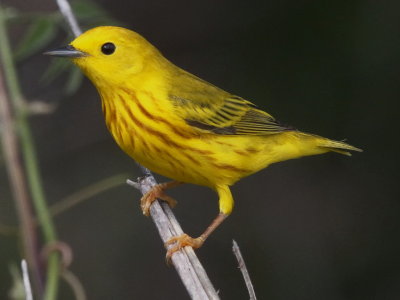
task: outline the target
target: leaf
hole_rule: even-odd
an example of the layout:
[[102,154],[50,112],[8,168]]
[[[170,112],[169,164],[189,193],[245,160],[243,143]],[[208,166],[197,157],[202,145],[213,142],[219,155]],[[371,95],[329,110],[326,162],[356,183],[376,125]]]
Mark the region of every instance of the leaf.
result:
[[72,2],[72,8],[77,18],[85,20],[103,17],[108,14],[107,13],[102,7],[93,2],[89,1],[76,1]]
[[85,23],[91,27],[102,25],[116,25],[114,26],[122,25],[122,23],[116,20],[109,15],[107,11],[100,6],[94,2],[85,0],[81,0],[72,2],[72,7],[75,14],[78,19],[81,23]]
[[8,292],[8,295],[10,299],[24,299],[25,297],[25,293],[22,275],[16,263],[11,263],[9,266],[9,271],[11,275],[12,285]]
[[75,93],[78,89],[83,81],[83,75],[79,69],[79,68],[74,67],[70,69],[69,75],[67,81],[65,85],[65,89],[64,90],[67,95],[71,95]]
[[17,49],[14,54],[14,58],[18,61],[22,60],[42,49],[46,47],[56,35],[56,27],[52,18],[41,17],[33,20],[29,28],[19,44],[18,43]]
[[41,82],[45,84],[49,84],[50,83],[69,68],[72,64],[69,60],[65,59],[52,59],[50,64],[43,74],[40,79]]

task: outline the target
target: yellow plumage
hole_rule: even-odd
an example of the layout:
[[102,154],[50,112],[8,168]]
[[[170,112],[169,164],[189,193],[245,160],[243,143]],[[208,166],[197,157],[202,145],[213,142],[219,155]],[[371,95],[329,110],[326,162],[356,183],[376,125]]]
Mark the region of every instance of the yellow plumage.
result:
[[[361,150],[344,143],[305,133],[281,125],[269,114],[259,109],[251,102],[222,90],[179,68],[163,57],[161,53],[140,35],[132,31],[117,27],[98,27],[84,33],[64,49],[47,53],[54,55],[71,57],[94,84],[101,96],[103,110],[107,126],[118,145],[129,155],[141,164],[155,172],[179,182],[190,183],[207,186],[215,190],[219,195],[220,215],[199,239],[177,237],[173,240],[180,243],[170,254],[184,245],[200,246],[208,236],[233,209],[233,201],[229,187],[240,179],[264,168],[273,163],[309,155],[321,154],[330,151],[347,154],[349,150],[358,151]],[[161,191],[170,186],[164,186],[146,198],[168,197]]]

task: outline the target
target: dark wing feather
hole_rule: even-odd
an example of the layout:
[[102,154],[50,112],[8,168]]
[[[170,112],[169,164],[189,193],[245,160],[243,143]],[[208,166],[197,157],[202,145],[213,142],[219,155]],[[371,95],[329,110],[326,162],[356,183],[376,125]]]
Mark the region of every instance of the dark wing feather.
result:
[[[259,109],[252,103],[240,97],[228,93],[182,70],[178,70],[177,73],[171,81],[172,87],[169,93],[169,99],[173,102],[177,114],[186,121],[186,123],[198,129],[224,135],[264,135],[275,134],[289,129],[281,125],[269,114]],[[173,85],[179,83],[178,87]]]

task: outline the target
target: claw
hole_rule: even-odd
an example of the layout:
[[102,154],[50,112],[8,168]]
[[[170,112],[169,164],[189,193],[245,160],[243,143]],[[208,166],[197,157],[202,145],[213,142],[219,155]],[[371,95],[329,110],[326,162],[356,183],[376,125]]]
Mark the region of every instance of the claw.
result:
[[150,208],[152,204],[157,198],[161,200],[166,201],[172,209],[177,203],[177,201],[164,193],[164,189],[166,188],[164,184],[160,184],[155,186],[149,191],[141,198],[141,207],[142,211],[145,216],[149,216],[150,214]]
[[178,251],[187,246],[189,246],[195,249],[199,248],[203,245],[204,241],[204,240],[201,236],[197,238],[193,238],[186,234],[183,234],[179,236],[175,236],[170,239],[164,244],[167,249],[169,247],[168,246],[176,243],[177,244],[167,250],[166,257],[167,264],[170,264],[171,259],[173,254]]

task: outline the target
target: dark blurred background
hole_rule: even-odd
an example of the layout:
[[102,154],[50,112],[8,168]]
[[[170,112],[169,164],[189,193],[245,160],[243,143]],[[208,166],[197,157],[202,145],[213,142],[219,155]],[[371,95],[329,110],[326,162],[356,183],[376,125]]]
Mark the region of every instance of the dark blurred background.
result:
[[[248,299],[247,291],[230,249],[233,237],[241,247],[259,299],[281,300],[292,299],[400,299],[400,205],[396,186],[398,166],[397,118],[399,106],[400,1],[322,1],[281,0],[253,1],[214,0],[192,1],[149,1],[95,0],[112,16],[125,26],[142,34],[179,66],[222,88],[252,101],[282,121],[299,129],[339,140],[344,139],[365,151],[350,158],[336,154],[304,158],[277,164],[237,183],[233,188],[235,208],[231,216],[197,252],[222,299]],[[73,248],[74,259],[71,269],[82,281],[89,299],[188,299],[187,295],[173,268],[165,265],[165,250],[151,220],[142,215],[139,205],[140,193],[122,184],[71,209],[55,218],[59,237]],[[38,54],[17,65],[25,96],[30,100],[38,99],[59,105],[53,114],[31,118],[48,201],[54,203],[77,190],[112,175],[126,173],[131,179],[141,175],[137,167],[116,145],[105,128],[98,93],[87,79],[75,94],[67,98],[61,94],[62,77],[46,87],[38,79],[51,60]],[[174,210],[185,231],[195,236],[201,233],[218,212],[217,196],[206,188],[188,185],[169,192],[180,202]],[[6,297],[11,281],[8,264],[20,260],[18,239],[14,236],[0,236],[0,298]],[[17,222],[5,170],[2,164],[0,176],[0,223],[12,225]],[[9,0],[2,2],[27,12],[57,10],[54,0]],[[59,299],[72,299],[68,288],[63,283]],[[14,30],[14,40],[18,42],[18,26]],[[65,37],[60,37],[58,43],[64,43]]]

